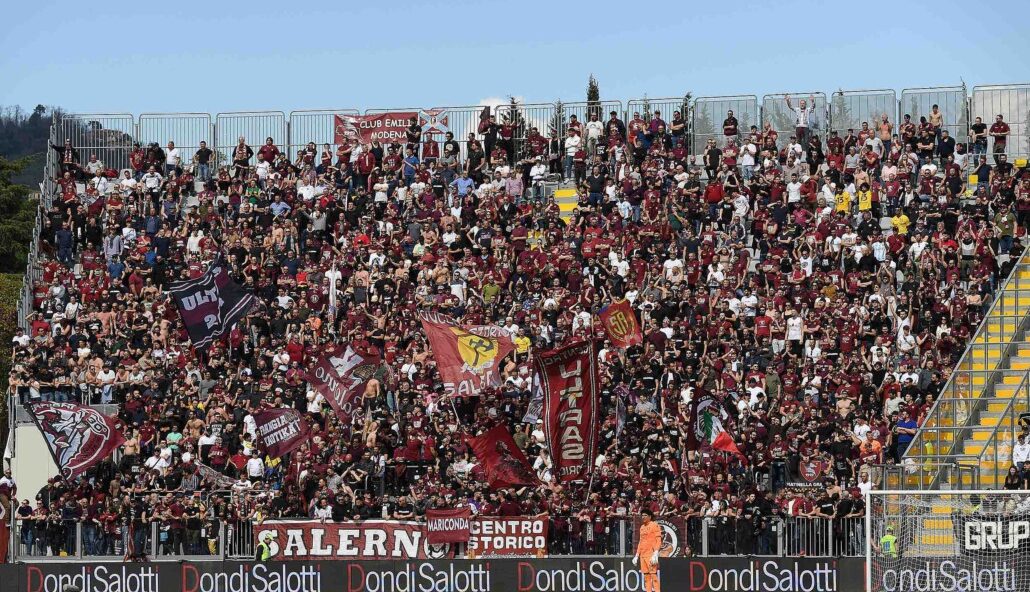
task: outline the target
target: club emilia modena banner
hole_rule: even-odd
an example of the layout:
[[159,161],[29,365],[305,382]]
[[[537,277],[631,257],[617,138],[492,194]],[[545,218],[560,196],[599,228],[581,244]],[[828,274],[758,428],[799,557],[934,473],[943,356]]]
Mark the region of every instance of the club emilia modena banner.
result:
[[[386,561],[295,561],[256,563],[249,561],[152,561],[148,563],[79,563],[57,562],[0,565],[0,592],[63,592],[66,585],[88,592],[644,592],[643,579],[629,557],[566,557],[562,558],[487,559],[475,560],[434,559]],[[714,557],[710,558],[668,558],[661,561],[662,588],[669,592],[864,592],[864,560],[860,558],[832,558]]]

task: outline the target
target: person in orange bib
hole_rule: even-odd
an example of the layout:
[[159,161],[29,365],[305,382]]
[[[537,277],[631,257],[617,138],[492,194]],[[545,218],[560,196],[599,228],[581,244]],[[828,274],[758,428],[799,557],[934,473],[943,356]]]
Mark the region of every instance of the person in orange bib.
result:
[[661,545],[662,535],[661,527],[654,520],[654,513],[646,508],[642,513],[642,523],[639,532],[636,554],[632,559],[635,566],[639,560],[645,592],[660,592],[660,586],[658,572],[659,567],[658,562]]

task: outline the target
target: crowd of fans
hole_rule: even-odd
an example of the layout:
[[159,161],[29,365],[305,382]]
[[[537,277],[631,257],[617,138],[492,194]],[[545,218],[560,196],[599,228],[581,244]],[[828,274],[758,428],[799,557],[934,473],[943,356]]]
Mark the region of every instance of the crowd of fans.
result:
[[[658,513],[738,525],[721,549],[764,550],[772,518],[861,516],[860,492],[882,477],[876,466],[899,461],[988,307],[994,288],[1020,253],[1030,205],[1030,173],[982,150],[984,133],[1003,140],[1008,127],[974,125],[967,143],[955,144],[937,111],[920,122],[879,120],[846,135],[809,133],[812,102],[788,105],[798,118],[795,135],[741,128],[729,112],[720,138],[692,148],[680,112],[667,124],[659,112],[570,123],[567,134],[513,133],[511,121],[491,121],[463,142],[424,134],[414,121],[403,144],[306,145],[293,160],[270,138],[254,149],[243,136],[229,154],[135,145],[130,170],[114,171],[70,144],[55,146],[62,170],[54,206],[45,213],[44,254],[29,330],[15,336],[11,386],[22,402],[49,400],[115,404],[128,440],[115,456],[72,482],[54,478],[41,492],[16,492],[22,540],[35,553],[69,553],[78,522],[87,554],[117,553],[156,522],[164,553],[211,553],[223,525],[285,516],[333,520],[418,517],[428,508],[469,504],[478,514],[551,514],[554,552],[614,552],[614,522],[650,507]],[[525,423],[533,354],[591,335],[600,339],[603,426],[592,486],[554,482],[540,422]],[[502,364],[503,386],[469,398],[446,399],[417,316],[428,308],[472,324],[497,324],[512,331],[517,351]],[[199,275],[219,252],[226,256],[236,280],[259,297],[261,305],[207,353],[194,352],[166,287],[171,282]],[[301,377],[302,369],[331,344],[345,342],[383,354],[380,387],[365,396],[360,413],[344,425]],[[492,492],[463,438],[500,423],[508,426],[544,485]],[[685,450],[687,403],[696,388],[715,394],[729,411],[727,425],[744,458],[708,449]],[[285,458],[269,459],[255,442],[252,412],[264,406],[296,407],[313,421],[311,440]],[[621,352],[605,342],[596,317],[602,305],[623,298],[630,300],[643,326],[644,344]],[[578,208],[565,220],[546,186],[560,177],[579,191]],[[628,408],[624,427],[617,429],[617,400]],[[201,475],[201,462],[224,477]]]

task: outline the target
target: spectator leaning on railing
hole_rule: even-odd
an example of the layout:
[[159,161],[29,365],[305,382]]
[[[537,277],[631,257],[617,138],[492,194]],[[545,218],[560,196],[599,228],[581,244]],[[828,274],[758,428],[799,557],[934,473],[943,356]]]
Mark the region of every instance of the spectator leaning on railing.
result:
[[[720,140],[702,147],[703,170],[686,151],[676,123],[635,116],[625,125],[613,113],[598,136],[596,120],[525,139],[493,120],[460,152],[427,148],[416,120],[402,145],[349,144],[304,150],[294,163],[268,138],[256,153],[242,136],[229,151],[230,167],[217,167],[197,150],[194,183],[175,147],[135,148],[129,180],[83,196],[72,181],[44,217],[43,248],[28,333],[15,337],[11,385],[20,401],[61,400],[116,404],[128,438],[120,454],[71,482],[55,480],[17,508],[22,543],[30,553],[72,553],[80,523],[84,553],[211,553],[225,524],[288,516],[330,520],[418,517],[431,507],[468,504],[480,515],[549,513],[556,533],[552,552],[613,552],[617,522],[646,510],[727,527],[709,541],[720,550],[765,551],[773,520],[823,520],[813,529],[840,528],[842,544],[854,544],[843,519],[861,514],[859,491],[883,476],[876,465],[901,458],[991,301],[993,289],[1022,252],[1030,200],[1030,175],[1002,160],[973,162],[979,185],[966,189],[961,155],[936,114],[918,128],[906,114],[896,133],[886,118],[855,136],[821,138],[810,127],[814,98],[788,105],[798,115],[794,138],[779,138],[770,127],[741,134],[730,111]],[[644,343],[621,352],[602,340],[600,352],[603,426],[592,493],[555,483],[540,425],[522,422],[531,396],[531,360],[536,352],[600,333],[595,317],[603,304],[627,298],[643,325]],[[415,314],[422,308],[446,312],[468,323],[504,325],[516,336],[517,352],[500,366],[504,385],[474,398],[441,398],[441,382]],[[224,253],[234,279],[263,302],[223,340],[198,357],[165,290],[170,282],[200,275],[217,253]],[[352,420],[342,424],[300,371],[332,342],[381,353],[385,367]],[[506,424],[545,484],[519,490],[489,491],[481,468],[460,435]],[[685,451],[687,403],[697,387],[715,395],[731,413],[726,422],[747,463],[707,447]],[[268,459],[257,444],[252,413],[265,406],[293,407],[313,420],[311,439],[286,458]],[[545,175],[561,173],[579,190],[579,207],[567,221],[542,187]],[[71,144],[55,148],[70,175],[86,175]],[[625,425],[615,429],[618,400],[627,407]],[[998,120],[989,132],[997,143],[1008,132]],[[974,156],[985,131],[973,124]],[[803,491],[809,479],[824,486]]]

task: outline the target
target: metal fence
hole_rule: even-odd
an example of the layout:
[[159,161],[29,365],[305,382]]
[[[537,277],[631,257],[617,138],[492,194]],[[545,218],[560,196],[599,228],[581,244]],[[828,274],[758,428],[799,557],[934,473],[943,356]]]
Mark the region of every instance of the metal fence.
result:
[[[623,112],[621,101],[601,101],[595,104],[584,102],[564,103],[565,118],[564,125],[558,132],[563,136],[567,135],[568,126],[572,116],[576,116],[577,120],[584,129],[592,114],[596,114],[598,120],[603,124],[608,118],[610,112],[614,111],[620,114],[624,113]],[[671,120],[672,111],[665,112],[663,109],[662,116],[667,122]],[[539,129],[546,134],[544,127]],[[584,134],[584,140],[586,140],[586,134]]]
[[292,162],[296,159],[299,153],[310,141],[320,148],[325,144],[333,146],[340,144],[336,139],[343,134],[337,132],[337,116],[356,116],[361,114],[357,109],[333,109],[329,110],[307,110],[290,112],[288,120],[289,128],[288,141],[284,148]]
[[[1001,115],[1011,129],[1003,152],[1008,155],[1010,162],[1015,158],[1026,158],[1030,152],[1030,85],[1022,84],[1020,85],[1006,85],[978,86],[973,88],[970,113],[970,118],[981,117],[988,130],[996,120],[996,116]],[[994,138],[988,136],[988,153],[993,152],[995,143]]]
[[742,134],[747,134],[751,126],[759,126],[762,119],[757,97],[753,95],[741,95],[737,96],[721,96],[699,97],[694,101],[691,127],[693,140],[691,154],[701,154],[708,139],[715,139],[720,146],[724,140],[723,123],[731,110],[738,123],[738,131]]
[[68,139],[79,152],[81,164],[86,164],[93,154],[109,168],[118,169],[128,168],[129,156],[136,133],[135,122],[132,114],[65,114],[57,118],[57,125],[55,143],[59,145]]
[[256,154],[261,145],[265,144],[266,138],[271,137],[277,145],[289,144],[288,134],[285,113],[277,112],[249,112],[221,113],[216,116],[215,128],[216,136],[215,151],[218,165],[224,165],[232,162],[232,153],[240,138],[244,138],[245,142],[250,145]]
[[20,560],[43,561],[66,561],[71,558],[95,560],[122,561],[128,554],[145,555],[149,558],[171,560],[218,560],[229,557],[221,529],[204,526],[197,528],[171,528],[166,524],[152,522],[137,528],[122,523],[108,524],[52,519],[47,521],[15,520],[12,532],[14,557]]
[[762,126],[769,124],[779,136],[778,140],[780,144],[784,144],[787,138],[796,132],[796,123],[797,117],[788,105],[785,97],[789,97],[794,108],[799,108],[802,100],[806,102],[806,107],[814,108],[808,122],[809,132],[815,134],[823,134],[827,126],[827,99],[825,93],[817,92],[805,92],[803,93],[786,93],[768,94],[763,97],[762,106]]
[[179,151],[182,166],[187,166],[192,160],[202,141],[213,151],[214,133],[211,116],[205,113],[171,113],[167,114],[154,113],[139,115],[136,139],[142,146],[153,142],[166,149],[169,142],[173,142]]
[[899,121],[907,114],[911,116],[911,121],[918,125],[921,117],[929,117],[935,104],[943,116],[943,129],[947,129],[950,135],[963,142],[968,139],[968,111],[966,89],[963,85],[954,87],[938,87],[903,89],[899,109]]
[[653,98],[636,99],[628,101],[625,112],[627,126],[639,113],[640,119],[649,123],[654,117],[660,117],[666,124],[668,133],[672,133],[672,124],[678,112],[683,119],[684,127],[682,136],[687,140],[689,151],[689,133],[692,128],[691,117],[691,107],[685,97]]
[[829,109],[829,130],[838,132],[841,137],[849,129],[859,130],[863,122],[867,122],[871,129],[877,129],[883,115],[887,115],[889,122],[896,131],[898,120],[897,109],[898,105],[896,92],[892,89],[876,90],[839,91],[832,94]]

